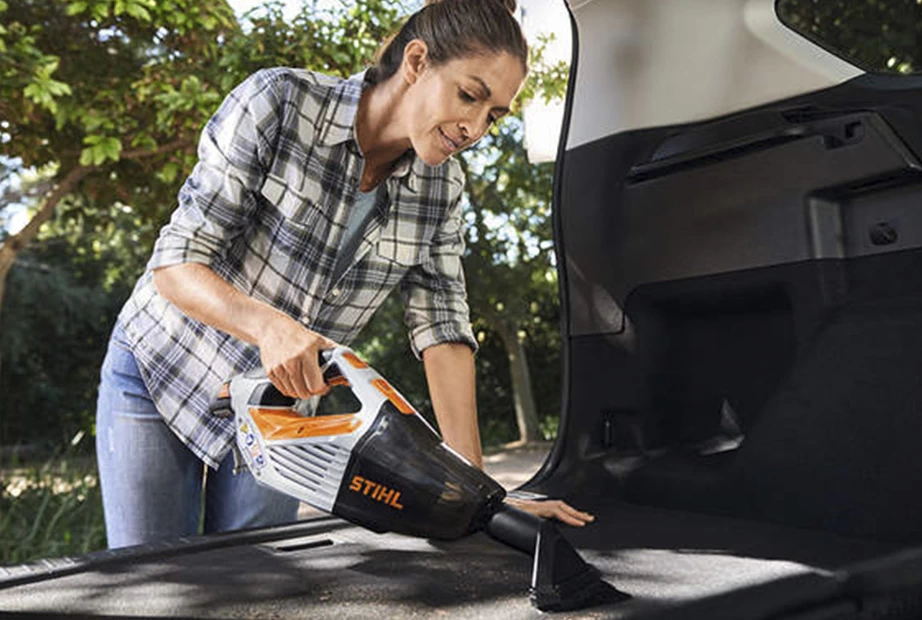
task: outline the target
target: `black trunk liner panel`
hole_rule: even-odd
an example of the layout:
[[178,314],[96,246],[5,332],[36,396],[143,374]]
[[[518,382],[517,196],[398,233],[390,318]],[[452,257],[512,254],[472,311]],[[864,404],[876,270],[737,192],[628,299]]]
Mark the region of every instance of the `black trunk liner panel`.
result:
[[[228,547],[144,561],[127,561],[90,572],[0,590],[0,610],[37,612],[153,616],[231,618],[273,617],[296,618],[442,617],[463,618],[535,618],[544,616],[529,606],[527,593],[531,570],[531,559],[480,534],[450,543],[420,540],[394,535],[379,535],[351,527],[292,540]],[[738,588],[789,576],[839,568],[852,562],[888,553],[894,546],[774,526],[624,504],[592,506],[598,522],[582,530],[564,528],[566,534],[609,581],[634,597],[629,602],[572,613],[554,614],[555,618],[628,618]]]

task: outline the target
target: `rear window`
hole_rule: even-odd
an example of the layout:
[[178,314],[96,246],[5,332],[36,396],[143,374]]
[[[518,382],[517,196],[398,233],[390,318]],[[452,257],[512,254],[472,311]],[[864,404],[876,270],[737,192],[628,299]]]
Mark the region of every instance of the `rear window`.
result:
[[868,72],[901,75],[922,73],[922,0],[776,0],[776,13],[785,25],[840,57]]

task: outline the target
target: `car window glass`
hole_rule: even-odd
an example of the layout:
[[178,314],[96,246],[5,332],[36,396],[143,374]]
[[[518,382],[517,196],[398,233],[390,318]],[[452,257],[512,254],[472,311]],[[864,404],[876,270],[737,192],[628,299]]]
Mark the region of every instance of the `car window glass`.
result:
[[826,49],[868,72],[902,75],[922,72],[922,40],[918,26],[922,21],[922,6],[915,0],[881,0],[877,1],[831,0],[820,2],[813,0],[776,0],[776,11],[781,21],[790,28]]

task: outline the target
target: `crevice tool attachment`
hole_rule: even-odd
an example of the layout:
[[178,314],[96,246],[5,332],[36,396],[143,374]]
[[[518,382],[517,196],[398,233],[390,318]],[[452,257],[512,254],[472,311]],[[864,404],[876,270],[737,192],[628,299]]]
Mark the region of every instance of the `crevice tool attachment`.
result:
[[529,592],[532,605],[542,611],[563,611],[581,609],[593,606],[620,602],[631,597],[603,581],[598,570],[586,562],[572,546],[560,533],[553,522],[539,518],[505,504],[486,524],[484,530],[492,537],[525,553],[533,554],[533,567],[531,585]]
[[535,547],[530,599],[533,606],[542,611],[563,611],[581,609],[593,606],[620,602],[630,598],[627,594],[618,590],[610,584],[602,580],[598,570],[586,562],[560,533],[552,522],[543,519],[539,527],[537,539]]

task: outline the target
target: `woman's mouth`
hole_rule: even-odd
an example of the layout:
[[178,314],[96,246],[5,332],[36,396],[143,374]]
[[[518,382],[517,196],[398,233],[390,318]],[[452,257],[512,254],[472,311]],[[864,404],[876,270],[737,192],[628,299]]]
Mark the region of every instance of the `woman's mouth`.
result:
[[454,141],[450,138],[443,132],[441,128],[437,128],[443,145],[450,155],[459,148],[459,144]]

